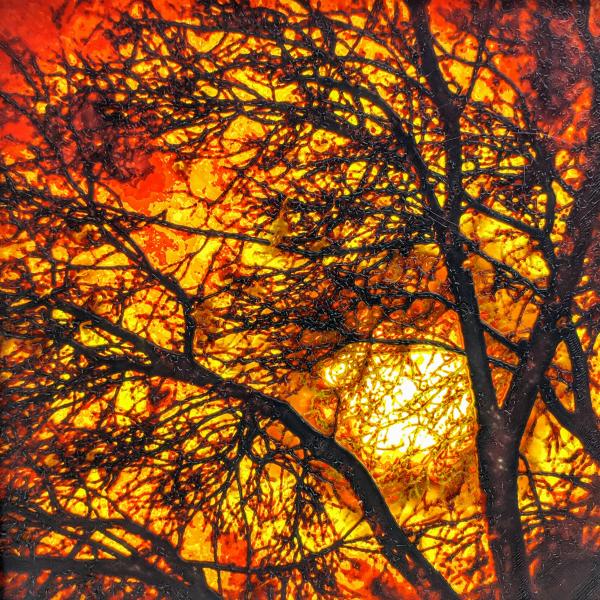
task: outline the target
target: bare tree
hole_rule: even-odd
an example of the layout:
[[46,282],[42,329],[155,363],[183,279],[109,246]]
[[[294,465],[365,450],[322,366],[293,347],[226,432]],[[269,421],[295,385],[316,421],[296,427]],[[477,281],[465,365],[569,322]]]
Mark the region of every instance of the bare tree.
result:
[[1,539],[6,597],[235,598],[533,598],[568,592],[575,599],[598,593],[598,353],[597,218],[600,207],[600,14],[588,2],[406,2],[342,3],[197,1],[178,6],[145,0],[112,7],[83,2],[63,4],[54,17],[67,42],[59,54],[41,55],[18,39],[5,39],[1,48],[12,69],[2,86],[1,222],[3,535]]

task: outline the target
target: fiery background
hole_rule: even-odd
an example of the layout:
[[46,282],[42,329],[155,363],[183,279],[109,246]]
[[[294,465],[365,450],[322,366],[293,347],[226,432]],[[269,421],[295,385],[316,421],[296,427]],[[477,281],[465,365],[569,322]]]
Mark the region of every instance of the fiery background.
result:
[[593,2],[408,1],[96,1],[37,2],[5,0],[0,5],[0,307],[0,363],[3,593],[5,598],[319,598],[591,599],[600,596],[598,559],[599,359],[597,214],[600,210],[600,4]]

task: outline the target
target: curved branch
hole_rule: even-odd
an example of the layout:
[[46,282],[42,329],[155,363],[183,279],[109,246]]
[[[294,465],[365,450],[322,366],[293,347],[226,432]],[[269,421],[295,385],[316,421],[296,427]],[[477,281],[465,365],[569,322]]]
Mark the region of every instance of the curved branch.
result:
[[[369,523],[386,559],[417,589],[427,589],[438,594],[443,600],[459,598],[447,582],[403,531],[393,515],[381,491],[367,469],[355,455],[330,437],[320,432],[309,423],[288,403],[247,386],[222,377],[191,360],[188,355],[158,348],[135,335],[95,315],[92,322],[114,335],[119,335],[139,349],[149,351],[152,358],[148,363],[138,362],[132,358],[114,357],[103,357],[96,354],[92,348],[77,346],[78,350],[97,362],[109,365],[114,369],[117,362],[120,369],[168,378],[202,387],[209,387],[221,395],[234,397],[241,400],[264,416],[278,420],[291,432],[298,437],[315,458],[327,464],[345,477],[362,504],[365,517]],[[70,307],[65,303],[60,303],[61,309],[90,318],[88,311]]]

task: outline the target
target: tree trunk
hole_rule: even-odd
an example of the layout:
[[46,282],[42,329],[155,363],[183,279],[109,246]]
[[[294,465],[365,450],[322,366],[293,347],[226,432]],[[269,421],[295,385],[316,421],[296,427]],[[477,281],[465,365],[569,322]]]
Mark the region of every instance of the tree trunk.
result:
[[518,500],[518,442],[514,433],[510,432],[499,413],[495,422],[480,428],[477,439],[479,462],[479,474],[481,487],[485,497],[485,507],[490,547],[494,561],[501,600],[529,600],[533,598],[530,582],[529,567],[522,530]]

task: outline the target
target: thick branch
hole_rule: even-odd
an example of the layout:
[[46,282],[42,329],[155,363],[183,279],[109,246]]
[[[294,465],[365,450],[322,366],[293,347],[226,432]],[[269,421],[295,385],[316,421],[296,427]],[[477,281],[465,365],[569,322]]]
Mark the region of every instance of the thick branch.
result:
[[219,600],[221,597],[207,587],[203,588],[198,585],[194,588],[188,587],[178,580],[150,567],[147,563],[140,565],[124,558],[118,561],[113,559],[78,559],[51,557],[47,556],[23,557],[3,555],[3,570],[10,572],[27,573],[36,576],[45,571],[50,571],[62,575],[77,575],[88,579],[92,574],[121,579],[133,579],[161,589],[172,591],[176,590],[176,597],[187,600]]
[[[118,335],[133,345],[137,350],[149,352],[152,359],[145,364],[132,358],[116,357],[120,369],[141,372],[151,376],[165,377],[203,387],[210,387],[221,395],[234,397],[241,400],[264,416],[276,419],[301,440],[303,446],[317,459],[326,463],[345,477],[362,504],[365,516],[382,548],[382,552],[389,562],[417,589],[428,589],[444,600],[458,597],[443,577],[427,560],[398,524],[380,490],[367,469],[354,454],[339,444],[332,438],[323,434],[313,427],[288,403],[247,386],[223,378],[190,359],[188,355],[158,348],[150,343],[96,315],[61,302],[61,309],[91,320],[95,325],[104,329],[112,335]],[[78,351],[85,351],[87,358],[116,367],[114,358],[98,356],[93,349],[78,345]]]

